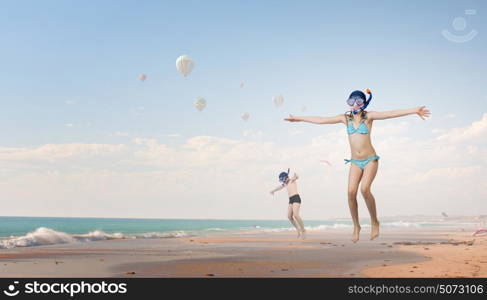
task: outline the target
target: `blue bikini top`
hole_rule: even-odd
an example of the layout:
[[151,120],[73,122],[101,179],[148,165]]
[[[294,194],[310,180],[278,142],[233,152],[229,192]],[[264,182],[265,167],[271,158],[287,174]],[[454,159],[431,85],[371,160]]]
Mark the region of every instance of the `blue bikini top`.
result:
[[352,134],[357,133],[357,132],[361,134],[368,134],[369,132],[367,125],[363,122],[366,118],[366,113],[363,113],[362,116],[360,124],[358,128],[355,128],[353,124],[353,119],[349,116],[347,116],[348,124],[347,128],[347,132],[349,135]]

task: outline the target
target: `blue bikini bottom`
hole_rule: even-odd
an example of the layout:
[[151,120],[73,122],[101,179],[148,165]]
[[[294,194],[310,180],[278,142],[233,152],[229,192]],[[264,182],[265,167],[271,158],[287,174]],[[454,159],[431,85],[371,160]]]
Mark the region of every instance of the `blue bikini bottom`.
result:
[[365,169],[366,165],[370,162],[375,160],[379,160],[380,157],[377,155],[373,155],[375,156],[371,156],[363,160],[348,159],[344,159],[346,164],[350,162],[355,164],[361,168],[362,170]]

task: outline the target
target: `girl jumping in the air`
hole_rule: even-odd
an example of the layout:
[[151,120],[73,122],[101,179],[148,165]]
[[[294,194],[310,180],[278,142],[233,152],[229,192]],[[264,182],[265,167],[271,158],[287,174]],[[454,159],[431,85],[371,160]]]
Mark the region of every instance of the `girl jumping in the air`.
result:
[[375,199],[371,191],[371,185],[377,173],[379,157],[372,145],[370,135],[373,121],[400,117],[412,114],[416,114],[423,119],[430,116],[430,111],[423,106],[409,109],[396,110],[381,112],[372,111],[368,112],[365,110],[372,99],[372,92],[367,88],[366,93],[370,95],[368,99],[362,91],[356,91],[352,92],[347,101],[351,110],[346,113],[331,117],[319,117],[309,116],[299,117],[291,115],[284,120],[292,122],[307,122],[317,124],[331,124],[342,123],[346,125],[351,151],[351,159],[345,159],[345,163],[351,163],[350,167],[348,185],[348,202],[354,226],[352,241],[356,243],[359,239],[360,229],[361,229],[358,216],[358,209],[356,197],[360,183],[362,195],[365,201],[371,217],[371,241],[379,236],[379,222],[377,218]]

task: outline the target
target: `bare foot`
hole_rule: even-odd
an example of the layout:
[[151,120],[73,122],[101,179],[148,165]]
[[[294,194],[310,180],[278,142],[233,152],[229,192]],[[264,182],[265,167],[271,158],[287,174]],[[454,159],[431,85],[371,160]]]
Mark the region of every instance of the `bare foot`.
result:
[[354,229],[352,237],[352,242],[356,243],[359,239],[359,236],[361,228],[360,226],[356,226],[355,228],[354,226]]
[[301,237],[303,240],[306,239],[306,231],[304,231],[301,233]]
[[371,226],[371,235],[370,240],[373,240],[379,236],[379,224],[380,226],[379,222],[375,222],[377,223],[372,223]]
[[297,238],[299,239],[301,236],[301,232],[298,230]]

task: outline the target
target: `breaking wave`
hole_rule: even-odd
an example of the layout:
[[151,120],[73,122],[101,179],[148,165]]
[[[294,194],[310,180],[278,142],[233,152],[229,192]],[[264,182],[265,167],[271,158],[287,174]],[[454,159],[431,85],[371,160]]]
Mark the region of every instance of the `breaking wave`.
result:
[[63,232],[56,231],[52,229],[44,227],[40,227],[32,232],[30,232],[23,236],[13,237],[0,240],[0,249],[6,249],[20,247],[27,247],[47,245],[62,244],[96,241],[104,240],[123,239],[152,238],[172,238],[189,236],[186,232],[182,231],[170,232],[155,232],[136,234],[108,233],[98,230],[93,231],[86,234],[70,234]]

